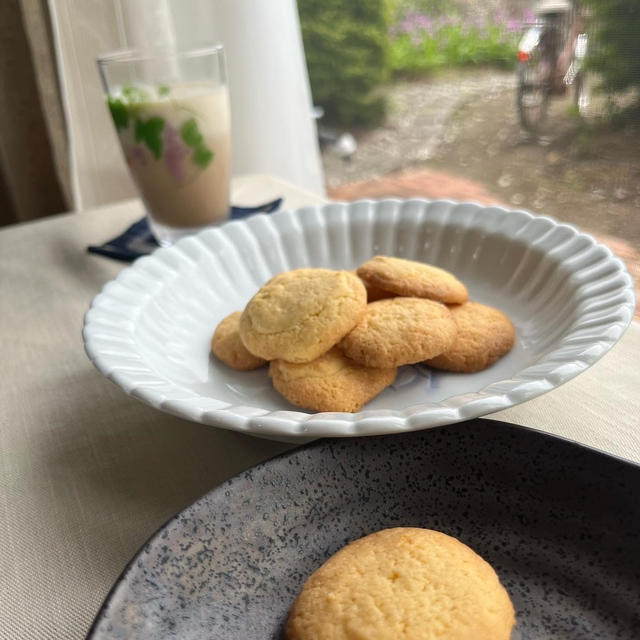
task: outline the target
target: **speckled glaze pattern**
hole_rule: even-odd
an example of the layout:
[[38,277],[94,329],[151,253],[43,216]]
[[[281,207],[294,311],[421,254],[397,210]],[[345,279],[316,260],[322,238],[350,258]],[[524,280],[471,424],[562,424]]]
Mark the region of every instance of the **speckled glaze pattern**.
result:
[[179,638],[183,640],[279,640],[289,608],[306,578],[333,553],[352,540],[385,527],[416,526],[437,529],[463,540],[493,565],[515,604],[518,622],[511,640],[613,638],[630,640],[640,638],[640,534],[640,467],[547,435],[498,422],[477,419],[449,427],[403,435],[317,441],[248,470],[210,492],[170,522],[145,545],[117,583],[88,635],[91,640]]
[[[83,334],[86,352],[99,371],[131,395],[159,409],[200,423],[289,440],[339,436],[377,435],[422,429],[481,416],[518,404],[551,390],[587,369],[616,343],[632,319],[635,307],[633,283],[622,262],[595,239],[570,226],[525,212],[474,204],[415,199],[338,203],[255,216],[207,230],[140,259],[103,288],[86,315]],[[209,343],[215,326],[233,311],[241,310],[260,287],[276,273],[299,267],[352,269],[378,253],[431,263],[454,273],[467,287],[472,299],[501,309],[511,317],[517,333],[515,348],[485,371],[463,375],[434,370],[427,378],[412,368],[404,368],[397,383],[385,390],[357,413],[315,413],[298,410],[275,391],[264,368],[247,373],[234,371],[209,356]]]

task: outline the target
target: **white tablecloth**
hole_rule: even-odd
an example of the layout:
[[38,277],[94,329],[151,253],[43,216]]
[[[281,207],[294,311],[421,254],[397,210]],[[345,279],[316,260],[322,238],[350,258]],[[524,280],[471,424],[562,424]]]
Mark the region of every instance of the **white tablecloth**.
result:
[[[0,230],[0,360],[3,372],[0,393],[0,640],[82,638],[115,579],[132,555],[163,522],[217,484],[236,473],[291,446],[192,423],[156,411],[127,396],[96,372],[83,352],[81,336],[82,317],[95,294],[126,265],[86,253],[86,245],[106,241],[143,213],[139,202],[133,201],[92,211],[63,216]],[[587,372],[548,395],[491,416],[547,431],[640,463],[640,372],[635,361],[640,348],[640,325],[633,324],[617,346]],[[234,183],[234,203],[251,205],[284,194],[286,208],[321,202],[318,197],[271,178],[254,176]]]

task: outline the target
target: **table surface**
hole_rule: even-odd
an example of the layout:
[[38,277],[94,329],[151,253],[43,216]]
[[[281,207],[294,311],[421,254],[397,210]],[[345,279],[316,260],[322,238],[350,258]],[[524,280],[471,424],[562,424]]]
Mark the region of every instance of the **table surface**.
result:
[[[130,201],[86,212],[67,214],[0,230],[0,356],[3,366],[0,405],[0,640],[83,638],[108,591],[131,556],[159,526],[211,488],[240,471],[293,446],[188,422],[153,409],[125,395],[96,371],[84,354],[81,335],[82,319],[94,295],[126,265],[87,253],[86,247],[112,238],[144,213],[140,201]],[[640,371],[635,360],[640,346],[640,324],[633,323],[618,344],[588,371],[544,396],[489,416],[555,434],[640,464]],[[286,209],[323,202],[322,198],[265,175],[234,180],[233,203],[250,206],[283,195]]]

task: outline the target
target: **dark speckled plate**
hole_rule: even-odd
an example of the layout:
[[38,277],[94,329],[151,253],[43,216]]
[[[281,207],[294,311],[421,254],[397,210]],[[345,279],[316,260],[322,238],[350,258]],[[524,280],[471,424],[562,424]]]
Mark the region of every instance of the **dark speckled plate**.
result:
[[398,436],[318,441],[246,471],[210,492],[167,524],[137,555],[113,589],[88,636],[94,640],[112,638],[262,640],[279,638],[289,607],[306,577],[330,555],[351,540],[383,528],[403,525],[433,528],[455,535],[493,564],[516,605],[518,623],[513,639],[640,639],[640,467],[543,434],[492,421],[475,421]]

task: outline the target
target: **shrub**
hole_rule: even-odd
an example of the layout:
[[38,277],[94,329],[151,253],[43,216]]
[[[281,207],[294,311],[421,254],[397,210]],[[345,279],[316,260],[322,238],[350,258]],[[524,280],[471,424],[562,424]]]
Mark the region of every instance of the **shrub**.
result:
[[640,3],[636,0],[587,0],[592,13],[591,30],[593,35],[589,47],[589,67],[601,76],[603,90],[614,92],[634,88],[640,88],[640,58],[638,51],[640,28]]
[[447,66],[491,65],[509,68],[515,64],[521,29],[519,21],[502,19],[486,23],[481,23],[460,18],[453,20],[447,17],[433,19],[423,14],[408,13],[392,31],[391,58],[391,71],[397,75],[419,75]]
[[314,103],[324,108],[327,120],[343,125],[374,125],[384,117],[386,104],[384,98],[375,92],[388,76],[389,45],[388,32],[388,12],[386,0],[298,0],[301,26],[311,87]]

